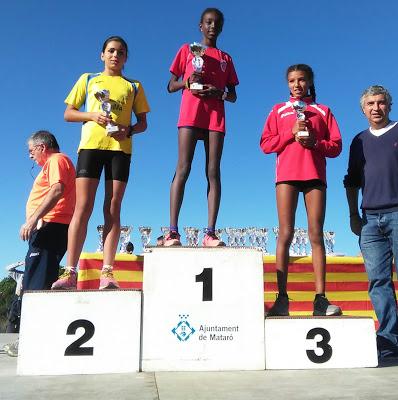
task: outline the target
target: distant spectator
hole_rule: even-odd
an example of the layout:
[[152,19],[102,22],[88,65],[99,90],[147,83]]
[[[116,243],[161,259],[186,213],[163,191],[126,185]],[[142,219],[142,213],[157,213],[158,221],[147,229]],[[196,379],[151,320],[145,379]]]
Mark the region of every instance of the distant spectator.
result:
[[128,242],[127,247],[126,245],[126,250],[128,254],[133,254],[134,250],[134,246],[132,242]]
[[21,310],[21,298],[22,284],[24,272],[17,268],[25,265],[25,261],[20,261],[5,267],[8,273],[9,277],[16,281],[16,288],[15,293],[11,301],[9,308],[7,319],[6,333],[19,333]]

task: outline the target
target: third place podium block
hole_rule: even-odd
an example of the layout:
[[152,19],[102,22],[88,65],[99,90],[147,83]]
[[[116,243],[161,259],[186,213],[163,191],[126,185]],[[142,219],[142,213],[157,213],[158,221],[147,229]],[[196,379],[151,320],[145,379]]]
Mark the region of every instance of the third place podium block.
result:
[[229,370],[264,370],[264,322],[263,275],[262,252],[256,249],[234,248],[152,248],[144,256],[144,274],[142,371],[194,371]]
[[366,317],[352,317],[348,316],[334,317],[309,317],[270,317],[265,320],[265,343],[266,369],[304,369],[374,367],[378,365],[374,319]]

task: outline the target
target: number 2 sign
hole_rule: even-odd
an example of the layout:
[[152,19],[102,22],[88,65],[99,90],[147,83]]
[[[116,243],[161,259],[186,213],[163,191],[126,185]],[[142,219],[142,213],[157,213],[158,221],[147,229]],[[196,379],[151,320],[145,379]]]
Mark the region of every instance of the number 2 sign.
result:
[[[139,370],[141,306],[141,292],[132,290],[117,290],[115,291],[87,291],[25,292],[23,300],[17,372],[20,375],[48,375],[134,372]],[[124,349],[116,352],[115,347]]]

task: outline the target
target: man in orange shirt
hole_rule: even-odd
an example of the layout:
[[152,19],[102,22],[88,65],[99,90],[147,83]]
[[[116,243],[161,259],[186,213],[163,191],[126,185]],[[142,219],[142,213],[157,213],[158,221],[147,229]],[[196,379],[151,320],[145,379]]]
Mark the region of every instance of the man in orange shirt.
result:
[[35,180],[26,205],[26,222],[21,226],[20,233],[21,240],[29,241],[29,247],[25,261],[25,272],[23,286],[23,290],[43,290],[50,289],[53,282],[57,281],[59,270],[59,264],[66,251],[68,227],[73,214],[75,203],[75,169],[70,159],[60,152],[56,138],[49,131],[38,131],[28,139],[29,157],[43,168]]

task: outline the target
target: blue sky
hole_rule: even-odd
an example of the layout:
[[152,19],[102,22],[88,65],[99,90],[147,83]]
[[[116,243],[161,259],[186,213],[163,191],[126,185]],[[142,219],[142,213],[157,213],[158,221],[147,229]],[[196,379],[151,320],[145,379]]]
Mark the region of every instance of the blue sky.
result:
[[[328,105],[335,114],[343,136],[343,153],[337,158],[328,160],[328,201],[325,229],[336,231],[336,250],[353,256],[358,253],[357,239],[349,230],[348,213],[342,181],[347,165],[349,145],[354,135],[368,126],[360,110],[358,100],[362,91],[371,84],[382,84],[391,91],[393,98],[398,96],[396,73],[397,56],[393,46],[398,42],[396,23],[398,4],[395,0],[386,0],[381,3],[367,0],[301,2],[290,0],[233,2],[224,0],[210,3],[202,1],[162,1],[134,2],[122,0],[115,3],[103,0],[62,2],[25,0],[3,3],[0,18],[0,29],[4,38],[1,71],[1,90],[3,166],[0,171],[2,236],[0,243],[1,264],[5,265],[25,257],[27,245],[18,238],[19,228],[24,221],[25,203],[38,169],[28,158],[26,138],[37,129],[48,129],[56,135],[63,151],[76,161],[81,125],[63,121],[64,99],[81,73],[101,71],[100,50],[105,37],[116,34],[125,38],[130,48],[130,56],[124,74],[143,83],[151,109],[148,119],[148,131],[134,138],[134,151],[130,179],[123,205],[122,223],[134,226],[133,243],[141,250],[137,226],[148,225],[154,228],[154,238],[160,234],[160,227],[169,223],[169,187],[175,168],[177,152],[177,120],[181,93],[168,94],[165,87],[169,77],[168,69],[177,50],[182,43],[201,40],[198,23],[202,10],[210,5],[220,8],[225,14],[224,30],[219,38],[218,46],[232,55],[240,81],[237,103],[227,105],[227,132],[222,163],[223,194],[218,223],[219,227],[262,226],[270,228],[277,225],[274,183],[275,155],[264,155],[259,148],[259,140],[264,122],[273,104],[288,99],[288,92],[284,74],[289,65],[300,62],[310,64],[314,70],[318,102]],[[200,142],[197,148],[180,218],[179,226],[205,226],[207,221],[206,184],[204,173],[204,152]],[[86,252],[97,248],[96,226],[102,221],[103,182],[101,182],[85,245]],[[306,227],[306,215],[301,198],[295,225]],[[269,249],[274,252],[275,242],[272,234]],[[394,105],[390,118],[398,119]]]

